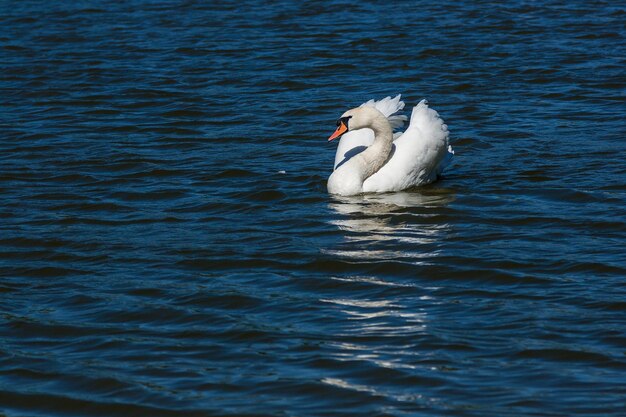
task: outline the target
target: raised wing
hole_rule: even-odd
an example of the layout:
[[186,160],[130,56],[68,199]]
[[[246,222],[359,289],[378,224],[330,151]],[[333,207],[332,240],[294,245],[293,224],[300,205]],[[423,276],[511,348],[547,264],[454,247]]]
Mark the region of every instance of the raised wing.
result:
[[448,142],[448,131],[447,127],[436,111],[428,107],[426,100],[422,100],[413,110],[408,128],[394,143],[394,150],[391,158],[378,172],[367,178],[363,185],[363,192],[370,192],[399,191],[417,185],[426,184],[435,180],[452,157],[453,152]]

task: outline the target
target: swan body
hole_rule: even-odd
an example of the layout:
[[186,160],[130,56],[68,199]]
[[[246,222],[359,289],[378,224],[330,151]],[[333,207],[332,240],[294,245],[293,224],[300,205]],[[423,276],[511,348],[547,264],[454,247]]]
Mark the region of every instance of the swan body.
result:
[[347,196],[371,192],[378,193],[399,191],[415,186],[427,184],[435,181],[452,158],[453,152],[448,142],[448,129],[436,111],[428,107],[426,100],[422,100],[413,110],[409,125],[404,133],[393,134],[393,129],[402,126],[407,117],[395,114],[405,107],[399,95],[394,98],[388,97],[379,101],[370,100],[359,107],[345,112],[339,121],[337,130],[329,140],[341,136],[335,159],[334,171],[329,178],[327,186],[329,193]]

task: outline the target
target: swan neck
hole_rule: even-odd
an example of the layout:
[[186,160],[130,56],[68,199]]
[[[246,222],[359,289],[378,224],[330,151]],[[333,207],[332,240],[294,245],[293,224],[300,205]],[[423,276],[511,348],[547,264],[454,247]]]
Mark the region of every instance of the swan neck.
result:
[[381,114],[380,116],[374,119],[369,127],[373,130],[375,137],[374,142],[361,154],[365,161],[365,172],[363,172],[363,181],[378,171],[387,161],[392,150],[393,136],[393,132],[391,126],[386,118]]
[[374,143],[378,142],[385,143],[391,145],[393,141],[393,132],[390,124],[384,116],[380,115],[371,123],[371,128],[374,132],[375,136],[375,140]]

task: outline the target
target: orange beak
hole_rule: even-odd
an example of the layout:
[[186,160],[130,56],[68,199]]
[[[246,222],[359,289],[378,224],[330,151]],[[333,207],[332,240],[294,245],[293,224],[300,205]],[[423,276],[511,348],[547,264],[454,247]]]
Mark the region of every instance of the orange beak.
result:
[[332,141],[332,140],[337,138],[344,134],[348,129],[344,122],[342,121],[333,134],[329,137],[328,141]]

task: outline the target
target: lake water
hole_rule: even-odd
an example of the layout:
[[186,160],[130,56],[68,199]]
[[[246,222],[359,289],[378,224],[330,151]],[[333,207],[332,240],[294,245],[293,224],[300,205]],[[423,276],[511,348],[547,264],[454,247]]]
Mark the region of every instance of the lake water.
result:
[[[0,6],[0,416],[621,416],[625,415],[626,392],[626,6],[607,1],[431,2],[139,1],[3,2]],[[436,184],[400,193],[334,199],[326,193],[326,180],[332,169],[336,144],[326,142],[342,112],[367,100],[402,93],[408,109],[425,97],[448,124],[456,160]]]

